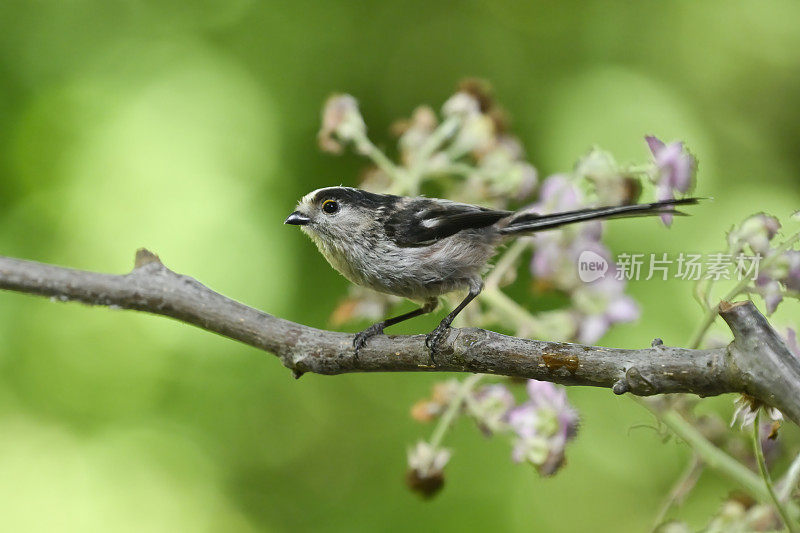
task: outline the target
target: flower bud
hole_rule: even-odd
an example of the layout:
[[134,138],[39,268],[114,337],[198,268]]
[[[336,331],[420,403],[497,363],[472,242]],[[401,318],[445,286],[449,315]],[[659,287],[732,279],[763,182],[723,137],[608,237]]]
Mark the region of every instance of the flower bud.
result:
[[454,397],[460,385],[457,380],[453,379],[447,381],[437,383],[434,385],[431,397],[419,401],[412,406],[411,413],[412,418],[420,422],[430,422],[442,414]]
[[749,246],[753,253],[757,253],[766,256],[770,249],[770,241],[775,237],[781,226],[777,218],[763,213],[758,213],[747,218],[731,230],[728,234],[728,242],[733,254],[738,253],[744,250],[745,246]]
[[317,137],[320,148],[324,151],[336,154],[341,153],[345,144],[363,137],[366,133],[366,126],[358,108],[357,100],[349,94],[339,94],[330,96],[324,106],[322,113],[322,125]]
[[419,106],[413,113],[411,119],[403,122],[402,126],[398,126],[396,130],[401,132],[399,142],[400,153],[404,164],[409,165],[413,164],[415,156],[419,150],[424,144],[438,125],[438,121],[434,112],[430,107],[424,106]]
[[408,450],[408,468],[406,479],[409,488],[426,498],[430,498],[440,491],[444,483],[443,469],[449,460],[451,455],[449,450],[442,448],[435,448],[427,442],[419,441],[416,446]]
[[480,102],[473,96],[466,92],[460,91],[455,94],[446,101],[443,106],[442,112],[445,117],[460,116],[467,116],[480,113]]
[[506,419],[508,412],[514,405],[514,398],[510,391],[502,384],[494,384],[483,387],[473,394],[472,402],[469,404],[470,408],[470,413],[475,420],[482,431],[488,435],[495,433],[503,429],[507,426]]
[[495,134],[493,122],[488,116],[475,113],[466,116],[448,151],[456,157],[472,152],[480,154],[486,152],[493,143]]
[[575,170],[576,175],[586,179],[592,183],[600,204],[605,205],[631,204],[637,200],[641,192],[641,184],[638,179],[624,174],[614,158],[609,152],[595,148],[578,161]]

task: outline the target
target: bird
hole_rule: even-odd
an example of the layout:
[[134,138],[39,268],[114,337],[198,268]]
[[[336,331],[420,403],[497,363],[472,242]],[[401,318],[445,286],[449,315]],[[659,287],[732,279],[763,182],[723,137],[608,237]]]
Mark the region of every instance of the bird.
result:
[[425,337],[431,361],[435,365],[435,355],[454,319],[483,289],[483,274],[499,248],[514,238],[590,220],[671,214],[686,215],[674,206],[696,204],[700,198],[672,199],[650,203],[596,207],[549,214],[539,214],[523,208],[517,211],[501,210],[447,200],[420,196],[411,197],[376,193],[350,187],[336,186],[317,189],[304,196],[283,223],[298,226],[308,235],[331,266],[352,283],[383,293],[403,297],[420,305],[416,310],[380,321],[354,335],[353,345],[356,356],[372,337],[383,333],[386,328],[415,317],[432,312],[438,307],[440,297],[451,292],[467,290],[466,297]]

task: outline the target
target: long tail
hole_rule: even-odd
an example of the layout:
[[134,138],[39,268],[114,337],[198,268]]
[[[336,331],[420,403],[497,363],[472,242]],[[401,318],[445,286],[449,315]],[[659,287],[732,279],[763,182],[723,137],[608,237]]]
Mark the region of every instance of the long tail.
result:
[[545,215],[521,212],[517,215],[512,217],[507,226],[500,230],[500,233],[508,235],[541,231],[552,229],[569,224],[598,219],[621,218],[668,214],[680,216],[684,216],[687,214],[675,209],[676,205],[690,205],[697,204],[701,198],[684,198],[644,204],[638,204],[592,208]]

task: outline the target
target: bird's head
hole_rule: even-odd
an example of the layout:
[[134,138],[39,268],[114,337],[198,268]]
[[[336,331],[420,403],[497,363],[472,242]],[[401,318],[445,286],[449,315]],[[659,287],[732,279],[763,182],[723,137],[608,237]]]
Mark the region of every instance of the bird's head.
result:
[[346,187],[330,187],[315,190],[303,197],[298,204],[296,210],[288,216],[284,223],[298,226],[316,241],[348,241],[361,238],[368,232],[373,231],[382,211],[396,201],[398,197],[371,193],[358,189]]

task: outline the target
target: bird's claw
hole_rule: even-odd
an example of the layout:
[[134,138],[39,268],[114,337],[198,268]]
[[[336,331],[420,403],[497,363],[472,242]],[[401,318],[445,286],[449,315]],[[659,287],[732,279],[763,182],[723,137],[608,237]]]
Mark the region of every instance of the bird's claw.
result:
[[355,357],[357,360],[360,351],[367,343],[370,338],[374,336],[382,333],[384,328],[379,324],[375,324],[358,333],[354,337],[353,345],[355,352]]
[[440,325],[426,336],[425,343],[429,350],[430,362],[434,365],[436,364],[435,357],[437,353],[441,348],[441,344],[450,329],[450,325]]

